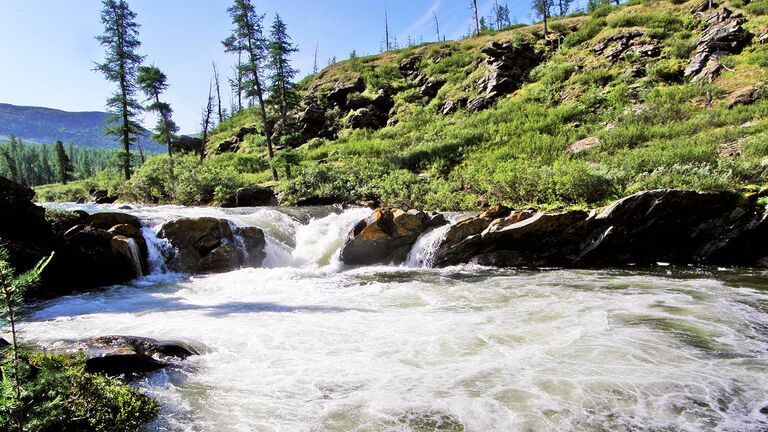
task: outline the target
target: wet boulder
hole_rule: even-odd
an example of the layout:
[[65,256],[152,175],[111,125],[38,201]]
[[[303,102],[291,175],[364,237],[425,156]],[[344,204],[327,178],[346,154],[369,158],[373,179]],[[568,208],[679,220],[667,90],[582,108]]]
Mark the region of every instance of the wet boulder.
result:
[[137,217],[126,213],[114,212],[106,212],[102,213],[95,213],[91,214],[85,219],[84,224],[92,228],[108,230],[117,225],[127,225],[134,228],[139,229],[141,228],[141,222]]
[[[578,257],[576,264],[584,266],[624,265],[632,263],[645,264],[660,262],[685,263],[725,263],[720,254],[739,243],[736,239],[748,224],[754,212],[752,205],[745,201],[740,194],[728,192],[701,192],[685,190],[654,190],[641,192],[617,201],[597,214],[594,220],[595,232]],[[739,252],[745,255],[763,255],[762,247],[751,247]],[[759,234],[754,240],[767,240],[764,232],[757,230],[753,234]]]
[[385,264],[393,263],[398,264],[405,261],[413,245],[421,234],[428,228],[429,221],[434,218],[421,211],[411,210],[407,212],[396,208],[379,208],[368,218],[360,221],[349,234],[345,244],[341,251],[341,258],[344,263],[352,265],[362,265]]
[[526,212],[512,213],[512,220],[495,220],[481,235],[481,252],[470,260],[475,263],[502,267],[525,266],[569,266],[580,253],[581,242],[591,231],[588,222],[588,214],[581,210],[555,213],[539,212],[532,215]]
[[194,348],[180,343],[166,342],[148,338],[129,336],[102,336],[75,343],[63,349],[66,353],[82,352],[85,357],[87,371],[93,373],[103,373],[114,376],[121,375],[135,375],[155,371],[168,366],[175,359],[184,359],[190,356],[199,354]]
[[479,245],[480,235],[494,220],[506,217],[510,215],[511,209],[501,205],[497,205],[488,209],[476,216],[469,217],[462,220],[451,226],[448,230],[445,237],[439,246],[436,255],[435,264],[438,266],[452,265],[458,263],[468,262],[479,250]]
[[251,187],[238,189],[233,195],[228,198],[222,206],[226,208],[243,207],[250,207],[273,206],[278,205],[278,199],[272,188],[266,187],[258,187]]
[[176,271],[187,273],[209,273],[229,271],[244,266],[260,266],[265,255],[264,248],[266,243],[263,232],[257,228],[233,228],[229,221],[208,217],[200,218],[182,218],[165,223],[161,228],[158,234],[159,238],[168,240],[174,249],[172,256],[166,257],[170,267]]
[[114,195],[109,195],[109,192],[106,190],[90,190],[90,203],[97,204],[111,204],[117,201],[118,197]]
[[54,267],[67,272],[67,279],[75,280],[80,289],[86,289],[128,282],[134,278],[142,276],[144,265],[138,243],[132,238],[112,234],[108,230],[79,225],[69,230],[65,235],[63,244],[51,263]]

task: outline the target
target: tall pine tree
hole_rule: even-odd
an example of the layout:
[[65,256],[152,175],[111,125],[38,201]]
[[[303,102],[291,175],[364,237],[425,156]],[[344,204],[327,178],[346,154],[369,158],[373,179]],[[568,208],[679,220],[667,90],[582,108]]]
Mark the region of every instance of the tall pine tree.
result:
[[103,73],[106,79],[117,84],[117,89],[114,94],[107,99],[107,108],[112,116],[109,121],[105,134],[115,136],[122,146],[120,157],[125,178],[130,180],[131,172],[131,149],[134,143],[138,141],[141,127],[136,120],[142,108],[135,97],[136,89],[135,81],[138,67],[143,62],[143,57],[137,53],[140,43],[138,39],[138,31],[139,25],[135,22],[136,14],[132,12],[125,0],[102,0],[101,22],[104,26],[104,33],[96,38],[105,48],[105,60],[96,66],[96,70]]
[[160,95],[168,88],[167,77],[160,69],[153,65],[151,66],[140,66],[138,69],[137,80],[137,84],[140,90],[145,94],[147,102],[151,102],[145,109],[156,113],[158,117],[158,122],[153,131],[152,138],[157,142],[166,145],[169,157],[172,157],[172,141],[179,129],[172,117],[172,109],[169,103],[160,100]]
[[[256,13],[255,8],[250,0],[235,0],[234,5],[227,9],[235,27],[232,33],[223,43],[227,52],[245,54],[245,58],[240,67],[243,78],[243,88],[247,97],[256,98],[259,108],[265,140],[270,161],[274,156],[274,151],[272,143],[272,128],[267,113],[265,103],[265,91],[260,73],[265,61],[267,53],[267,44],[263,34],[263,28],[262,23],[265,16]],[[273,180],[278,180],[277,170],[273,166],[272,171]]]
[[54,147],[57,162],[58,180],[62,183],[66,185],[68,181],[73,179],[73,167],[70,158],[65,151],[63,143],[59,140],[57,140]]
[[290,63],[290,56],[299,50],[293,44],[287,32],[287,26],[280,16],[276,15],[272,25],[268,47],[269,58],[268,65],[270,83],[269,90],[276,103],[281,121],[284,127],[288,124],[288,111],[297,105],[300,99],[293,82],[298,72]]

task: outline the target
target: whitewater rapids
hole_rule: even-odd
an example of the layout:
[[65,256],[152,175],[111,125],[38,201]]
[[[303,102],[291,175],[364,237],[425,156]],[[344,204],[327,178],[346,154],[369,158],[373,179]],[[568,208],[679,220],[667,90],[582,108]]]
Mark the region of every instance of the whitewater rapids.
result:
[[[445,229],[426,232],[412,250],[406,265],[350,268],[338,261],[339,250],[351,226],[371,213],[366,209],[242,209],[186,208],[169,206],[122,209],[144,220],[153,273],[130,284],[41,303],[31,309],[21,329],[22,339],[49,347],[59,341],[115,334],[188,342],[203,353],[138,381],[139,386],[162,405],[159,419],[146,430],[181,431],[768,431],[768,417],[759,411],[768,404],[768,275],[760,271],[663,267],[637,271],[501,270],[468,266],[443,269],[426,268]],[[266,268],[247,268],[223,274],[191,276],[166,272],[161,260],[164,244],[153,235],[163,222],[182,216],[212,216],[263,229],[268,234]],[[89,211],[115,210],[116,206],[76,206]]]

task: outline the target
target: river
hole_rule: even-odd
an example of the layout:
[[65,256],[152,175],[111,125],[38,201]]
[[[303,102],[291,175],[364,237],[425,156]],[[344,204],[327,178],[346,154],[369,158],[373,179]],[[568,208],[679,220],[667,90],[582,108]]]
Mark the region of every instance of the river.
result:
[[[135,206],[125,211],[143,219],[154,272],[132,283],[33,305],[21,329],[22,339],[50,347],[58,341],[113,334],[141,336],[190,343],[203,353],[139,380],[138,385],[161,404],[161,417],[146,430],[182,431],[768,431],[768,416],[759,411],[768,405],[768,272],[746,269],[682,268],[661,265],[651,269],[607,270],[502,270],[472,266],[437,269],[425,268],[441,236],[439,230],[423,234],[405,265],[349,268],[338,262],[339,249],[354,223],[371,213],[366,209],[232,209]],[[263,229],[268,235],[266,268],[247,268],[221,274],[192,276],[167,272],[162,261],[163,243],[154,236],[161,223],[182,216],[214,216]],[[64,206],[92,211],[115,210],[117,206]]]

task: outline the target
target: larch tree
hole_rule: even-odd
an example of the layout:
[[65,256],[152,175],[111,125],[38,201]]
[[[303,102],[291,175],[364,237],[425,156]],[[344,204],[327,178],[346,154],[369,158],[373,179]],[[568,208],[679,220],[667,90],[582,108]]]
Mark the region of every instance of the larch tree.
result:
[[169,172],[174,195],[176,190],[176,179],[174,171],[173,154],[172,150],[173,144],[173,140],[178,132],[179,128],[172,118],[173,111],[170,104],[160,100],[161,94],[165,92],[169,86],[167,76],[157,67],[152,65],[138,67],[137,84],[149,103],[146,107],[146,111],[155,112],[158,118],[157,123],[152,132],[152,139],[161,144],[166,145],[169,157]]
[[57,165],[58,175],[58,179],[62,184],[67,184],[68,181],[73,179],[73,168],[70,157],[66,153],[63,143],[59,140],[55,144],[55,150]]
[[104,27],[104,33],[96,38],[105,49],[105,58],[103,63],[97,64],[95,70],[102,72],[107,80],[116,83],[118,87],[114,94],[107,99],[107,108],[111,115],[106,131],[107,135],[115,136],[122,146],[121,163],[125,178],[131,179],[131,148],[138,140],[142,130],[137,120],[142,108],[135,96],[137,70],[144,58],[136,52],[141,44],[138,38],[139,25],[135,22],[136,14],[132,12],[125,0],[102,0],[101,22]]
[[[258,104],[267,151],[270,161],[274,156],[274,149],[272,143],[272,127],[269,121],[265,104],[265,91],[261,76],[261,71],[264,65],[267,52],[266,41],[263,35],[263,28],[262,23],[265,16],[256,13],[255,8],[250,0],[235,0],[234,5],[227,9],[235,27],[232,33],[223,43],[226,51],[233,53],[245,53],[245,59],[240,68],[243,78],[243,87],[247,97],[256,98]],[[272,171],[272,179],[278,181],[277,171],[273,166]]]
[[220,123],[223,121],[226,115],[226,110],[222,106],[222,102],[220,84],[220,79],[217,67],[215,62],[212,63],[213,74],[216,92],[217,106],[217,110],[219,122]]
[[268,48],[269,57],[267,65],[269,72],[270,85],[269,90],[276,102],[281,122],[285,127],[288,123],[288,112],[298,104],[299,96],[295,89],[294,79],[298,72],[290,63],[290,56],[298,51],[287,32],[287,26],[280,16],[276,15],[271,28],[270,37]]

